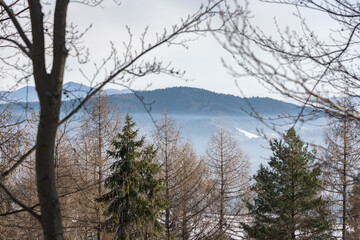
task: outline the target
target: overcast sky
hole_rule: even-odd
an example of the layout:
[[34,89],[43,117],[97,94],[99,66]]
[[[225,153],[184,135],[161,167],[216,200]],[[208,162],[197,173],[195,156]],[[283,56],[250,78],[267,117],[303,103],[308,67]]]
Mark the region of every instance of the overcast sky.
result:
[[[149,27],[148,40],[153,39],[156,32],[162,32],[164,28],[169,28],[174,24],[179,23],[181,18],[185,18],[189,14],[194,13],[204,1],[200,0],[122,0],[120,6],[109,0],[105,0],[101,7],[89,7],[73,2],[69,4],[68,22],[77,25],[79,30],[84,29],[92,23],[92,28],[86,33],[83,45],[88,47],[90,52],[90,59],[98,63],[110,53],[110,41],[121,49],[122,42],[128,40],[126,26],[130,27],[134,39],[138,39],[145,27]],[[152,57],[155,56],[165,62],[171,61],[173,66],[186,71],[186,77],[193,80],[187,82],[164,75],[155,75],[137,80],[132,87],[136,89],[143,89],[151,83],[150,89],[162,88],[176,86],[188,86],[202,88],[217,92],[241,95],[236,87],[235,80],[222,65],[221,58],[231,62],[228,55],[210,34],[188,44],[188,49],[179,46],[171,47],[164,46],[153,53]],[[275,15],[281,27],[297,25],[298,21],[291,16],[296,9],[285,6],[281,6],[265,3],[261,3],[257,0],[250,0],[250,9],[254,17],[253,22],[270,34],[274,29],[274,19]],[[280,97],[272,94],[253,79],[249,78],[243,78],[237,80],[240,87],[246,96],[267,96],[278,98]],[[72,81],[87,84],[79,73],[79,67],[83,68],[85,73],[91,73],[94,65],[79,66],[76,61],[69,58],[67,62],[71,71],[66,73],[65,78],[66,82]],[[325,22],[317,16],[313,16],[315,30],[321,31]],[[105,88],[121,88],[118,86],[110,85]]]

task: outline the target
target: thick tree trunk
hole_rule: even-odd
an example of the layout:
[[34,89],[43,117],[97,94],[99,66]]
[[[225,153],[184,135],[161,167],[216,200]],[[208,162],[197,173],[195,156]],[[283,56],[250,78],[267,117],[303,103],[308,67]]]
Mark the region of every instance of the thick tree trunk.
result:
[[36,163],[37,187],[41,210],[41,223],[43,228],[45,239],[50,240],[58,240],[63,239],[63,231],[61,214],[60,209],[60,205],[56,189],[55,179],[54,158],[54,146],[59,116],[58,112],[59,107],[59,103],[55,104],[49,104],[42,104],[42,109],[40,116],[40,120],[37,138]]
[[42,7],[40,0],[28,0],[31,19],[32,35],[31,57],[33,64],[33,74],[40,103],[40,119],[38,127],[36,153],[36,175],[41,214],[41,222],[44,234],[46,240],[63,240],[63,231],[59,200],[57,194],[55,179],[54,152],[55,140],[58,125],[61,102],[61,96],[65,65],[67,56],[66,43],[66,16],[69,0],[57,0],[54,13],[53,34],[53,54],[51,74],[47,74],[47,66],[45,56],[45,34]]

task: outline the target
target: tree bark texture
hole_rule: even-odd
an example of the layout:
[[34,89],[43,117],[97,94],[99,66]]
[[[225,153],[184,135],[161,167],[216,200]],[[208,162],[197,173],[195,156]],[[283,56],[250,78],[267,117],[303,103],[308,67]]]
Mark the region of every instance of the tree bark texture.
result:
[[39,0],[29,0],[29,7],[31,16],[32,32],[32,38],[33,42],[31,52],[36,89],[39,97],[40,105],[40,118],[38,127],[36,151],[36,174],[38,193],[40,203],[41,215],[41,222],[43,229],[45,239],[50,240],[54,240],[63,239],[63,230],[59,199],[57,193],[55,181],[54,148],[61,103],[61,96],[65,64],[67,53],[65,44],[66,16],[67,8],[69,0],[58,0],[55,7],[53,28],[53,56],[51,74],[47,73],[45,58],[45,37],[42,7]]

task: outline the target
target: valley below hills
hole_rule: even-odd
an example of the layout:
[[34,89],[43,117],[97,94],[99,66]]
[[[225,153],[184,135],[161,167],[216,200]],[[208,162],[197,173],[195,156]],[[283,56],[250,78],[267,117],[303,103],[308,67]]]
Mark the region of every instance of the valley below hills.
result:
[[[246,98],[237,97],[232,95],[221,94],[201,89],[185,87],[174,87],[172,88],[160,89],[149,91],[141,91],[133,93],[126,91],[119,92],[119,90],[104,91],[107,96],[109,106],[113,113],[123,115],[130,113],[136,122],[141,134],[145,134],[149,139],[163,117],[165,112],[172,116],[177,127],[181,129],[183,138],[190,141],[199,154],[204,154],[211,136],[219,126],[227,128],[238,141],[240,146],[249,157],[254,171],[261,163],[265,163],[271,154],[267,138],[279,138],[278,134],[249,113],[254,111],[264,119],[276,119],[277,129],[282,132],[286,131],[291,125],[287,124],[293,122],[287,116],[296,116],[300,110],[300,106],[269,98],[262,98],[258,97]],[[73,97],[63,99],[63,104],[61,116],[63,117],[74,108],[91,88],[74,83],[66,86],[64,95]],[[322,142],[322,134],[325,118],[318,118],[317,120],[298,125],[297,129],[300,135],[305,141],[318,144]],[[9,108],[20,119],[32,112],[39,112],[38,101],[24,102],[20,99],[29,99],[29,97],[13,94],[20,102],[10,104],[2,103],[1,108]],[[84,111],[93,104],[89,101],[74,117],[72,121],[76,123],[82,118]],[[305,112],[309,113],[312,109],[306,107]],[[23,89],[23,93],[30,92]],[[31,99],[36,100],[32,94]]]

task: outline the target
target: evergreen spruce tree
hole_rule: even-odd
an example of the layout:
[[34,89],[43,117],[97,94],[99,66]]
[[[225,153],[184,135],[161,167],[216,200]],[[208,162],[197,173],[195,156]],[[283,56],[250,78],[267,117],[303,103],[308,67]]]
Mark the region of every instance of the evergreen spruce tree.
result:
[[270,145],[274,155],[270,158],[269,167],[261,166],[257,173],[254,177],[255,181],[253,188],[257,195],[252,203],[248,203],[252,222],[242,224],[244,229],[251,238],[264,240],[287,239],[331,239],[331,227],[332,219],[326,207],[326,202],[321,198],[322,184],[320,177],[320,168],[315,160],[315,151],[309,151],[307,146],[300,139],[292,127],[287,133],[284,140],[271,140]]
[[158,221],[159,217],[159,211],[163,208],[164,202],[161,197],[163,188],[162,181],[159,177],[160,170],[160,166],[154,163],[155,151],[152,145],[148,146],[144,146],[144,137],[137,141],[138,130],[133,130],[135,124],[127,113],[124,127],[118,136],[118,140],[113,142],[114,151],[109,151],[109,155],[113,157],[115,160],[111,167],[112,173],[105,181],[105,187],[109,189],[109,192],[97,199],[97,201],[108,203],[108,208],[103,214],[110,217],[106,221],[105,226],[112,231],[116,230],[116,239],[122,240],[125,239],[158,239],[157,235],[161,229],[161,225]]

